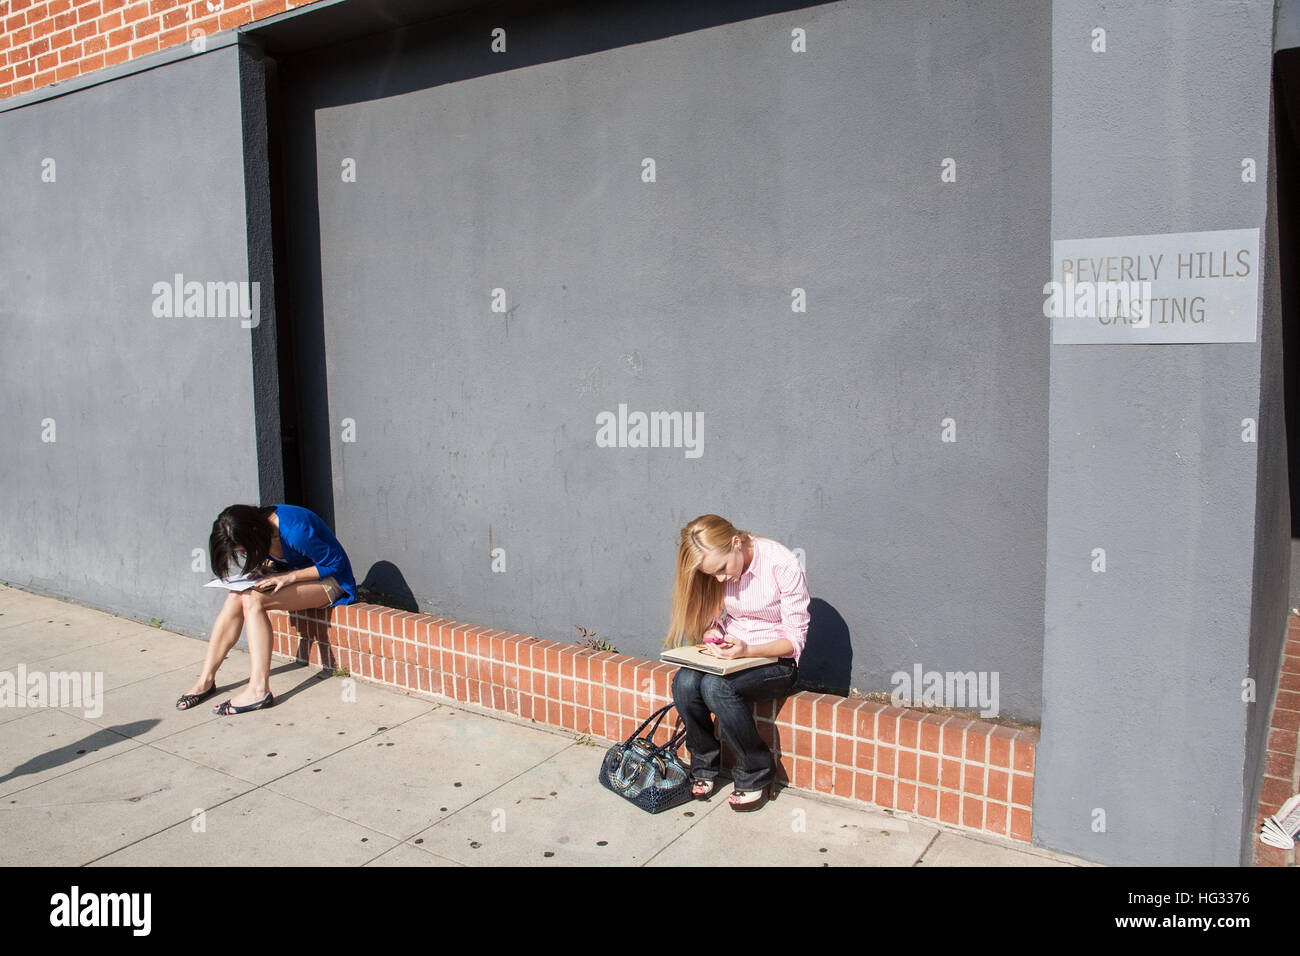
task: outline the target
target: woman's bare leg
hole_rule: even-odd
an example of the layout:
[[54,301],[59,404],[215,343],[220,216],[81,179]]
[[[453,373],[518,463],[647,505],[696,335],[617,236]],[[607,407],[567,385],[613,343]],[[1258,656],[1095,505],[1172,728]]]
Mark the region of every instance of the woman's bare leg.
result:
[[192,695],[202,694],[211,686],[215,685],[217,671],[237,642],[244,623],[244,611],[240,593],[229,592],[212,628],[204,663],[198,679],[188,693]]
[[246,706],[264,699],[269,692],[269,677],[272,641],[270,620],[267,612],[271,610],[298,610],[323,607],[330,603],[327,588],[318,581],[309,581],[286,586],[273,594],[252,589],[241,593],[243,619],[246,626],[250,658],[250,676],[247,686],[230,701],[233,706]]

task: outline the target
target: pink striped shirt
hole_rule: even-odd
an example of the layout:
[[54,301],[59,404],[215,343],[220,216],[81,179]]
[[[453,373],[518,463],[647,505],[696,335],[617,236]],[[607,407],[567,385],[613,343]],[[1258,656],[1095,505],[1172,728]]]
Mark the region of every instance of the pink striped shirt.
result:
[[777,541],[754,536],[752,561],[737,582],[727,582],[723,608],[728,616],[725,629],[726,637],[737,637],[761,652],[761,644],[784,638],[793,645],[793,658],[798,661],[804,647],[810,618],[808,612],[809,594],[804,573],[796,556]]

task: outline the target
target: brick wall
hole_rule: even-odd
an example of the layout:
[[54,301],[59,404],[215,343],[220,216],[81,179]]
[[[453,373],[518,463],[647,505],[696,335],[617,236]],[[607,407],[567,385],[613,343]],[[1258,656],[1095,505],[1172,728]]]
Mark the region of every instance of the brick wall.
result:
[[236,0],[34,0],[10,0],[0,8],[0,99],[31,91],[163,49],[183,44],[201,44],[206,36],[307,4],[301,0],[259,0],[253,3]]
[[[409,692],[448,698],[607,740],[624,739],[656,709],[670,702],[670,681],[674,666],[372,605],[356,604],[327,609],[271,614],[275,655],[325,667],[344,668],[356,679]],[[758,730],[779,758],[778,779],[794,787],[855,800],[972,830],[1028,842],[1031,837],[1033,778],[1038,731],[1014,729],[964,717],[941,716],[836,696],[803,692],[781,701],[755,704]]]

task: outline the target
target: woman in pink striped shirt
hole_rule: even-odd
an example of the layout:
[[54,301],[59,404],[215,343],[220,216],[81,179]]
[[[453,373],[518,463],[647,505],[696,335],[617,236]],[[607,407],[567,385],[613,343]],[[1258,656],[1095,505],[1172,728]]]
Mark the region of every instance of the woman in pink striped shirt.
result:
[[673,698],[687,728],[686,745],[691,757],[692,795],[701,800],[712,795],[720,767],[720,744],[713,731],[711,712],[736,759],[729,805],[738,812],[759,809],[775,792],[775,763],[770,750],[759,734],[747,702],[786,697],[797,681],[797,664],[807,639],[809,596],[804,573],[795,555],[779,543],[741,531],[720,516],[709,514],[694,519],[681,530],[671,621],[666,643],[672,646],[705,642],[718,658],[771,657],[777,660],[723,677],[683,667],[673,677]]

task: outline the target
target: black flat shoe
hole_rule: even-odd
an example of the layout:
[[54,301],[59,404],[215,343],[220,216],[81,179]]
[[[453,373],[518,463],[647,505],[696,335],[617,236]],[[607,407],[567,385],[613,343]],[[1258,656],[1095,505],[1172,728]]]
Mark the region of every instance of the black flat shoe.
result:
[[211,687],[206,691],[199,694],[191,694],[183,695],[176,701],[176,709],[181,710],[185,710],[193,708],[215,694],[217,690],[217,686],[214,679]]
[[213,713],[222,716],[246,713],[272,706],[274,702],[272,694],[268,691],[267,695],[261,700],[251,704],[240,706],[234,705],[228,700],[214,708]]

